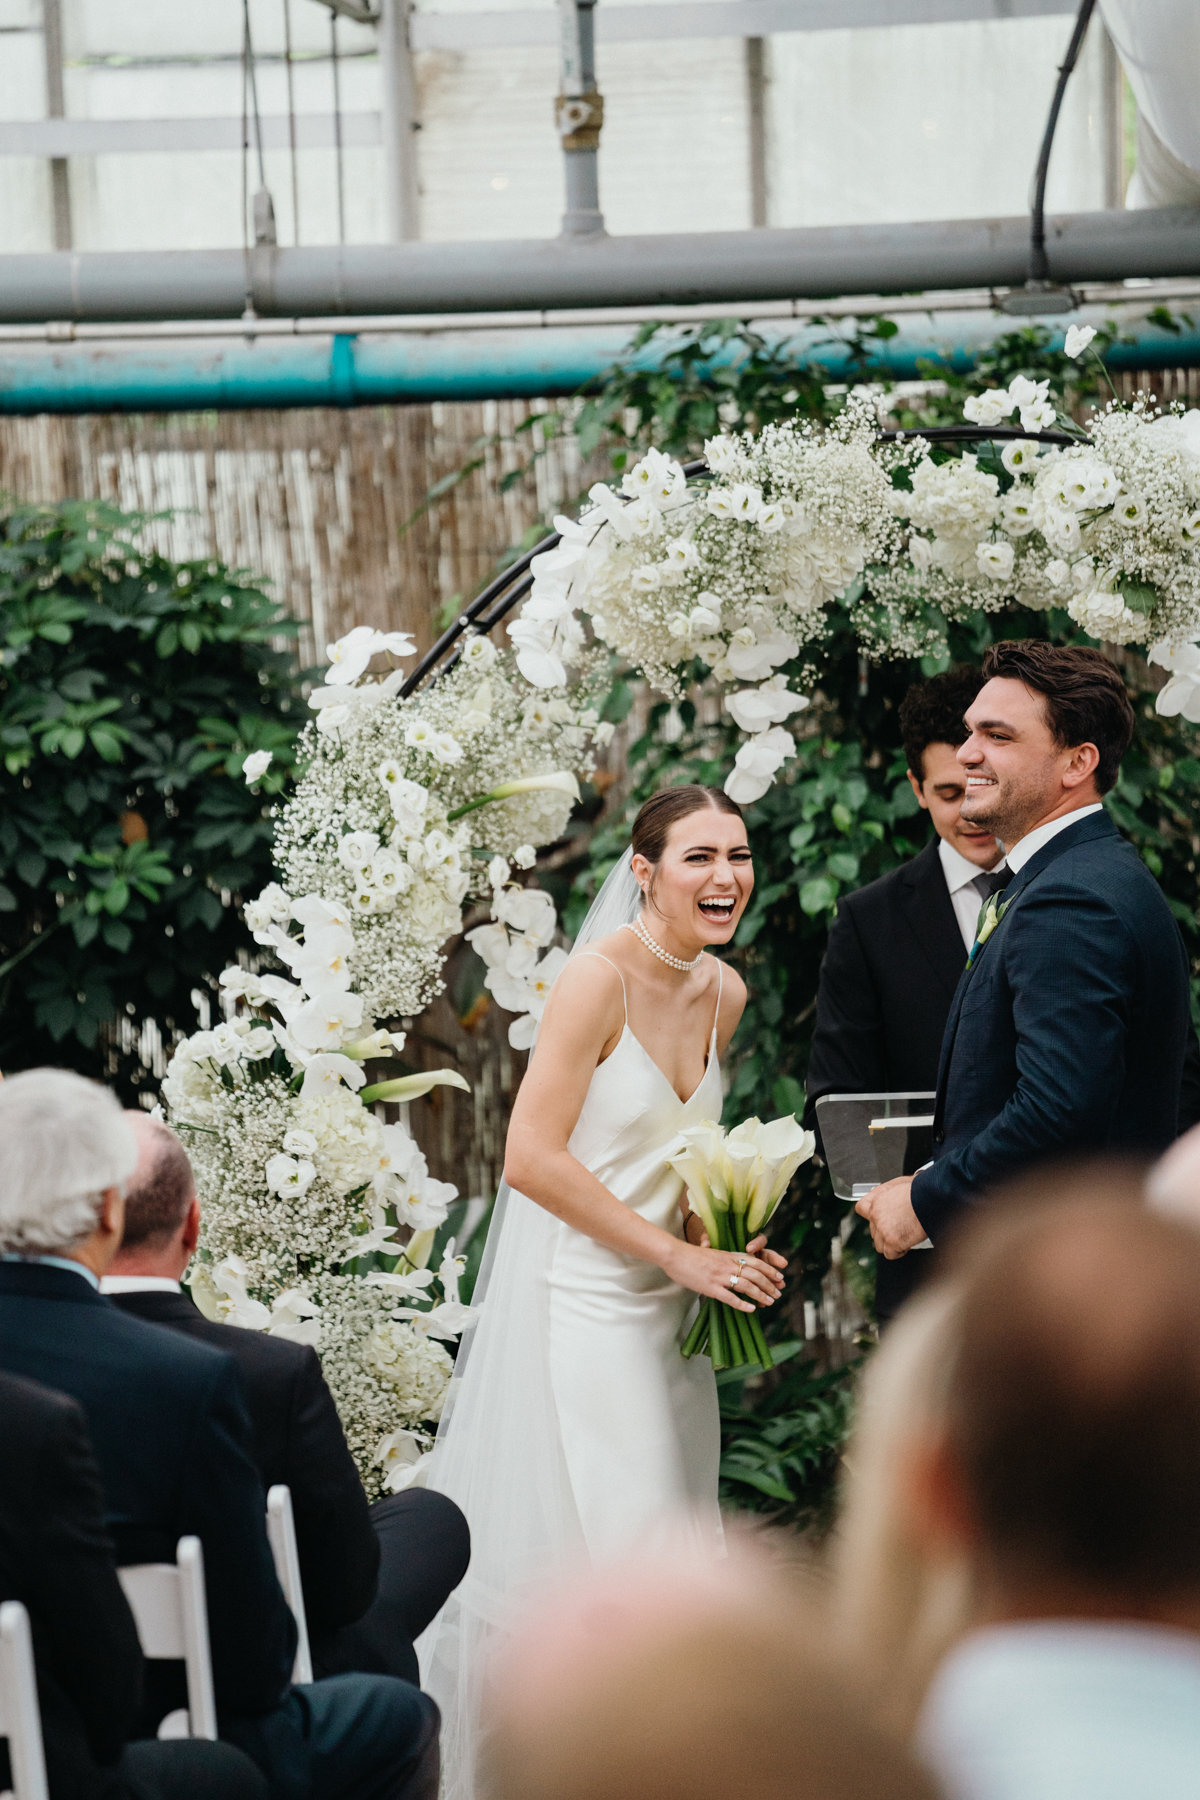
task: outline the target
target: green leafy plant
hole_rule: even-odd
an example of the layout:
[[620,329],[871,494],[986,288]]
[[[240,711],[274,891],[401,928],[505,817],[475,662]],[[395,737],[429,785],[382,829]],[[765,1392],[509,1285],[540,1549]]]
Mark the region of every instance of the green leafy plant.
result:
[[[148,1076],[143,1059],[131,1045],[142,1024],[153,1019],[164,1037],[196,1026],[195,991],[203,993],[244,943],[235,901],[271,878],[269,799],[291,778],[294,740],[302,720],[294,654],[283,646],[299,629],[247,575],[214,562],[172,563],[145,543],[145,519],[100,503],[68,502],[52,507],[15,505],[0,521],[0,1063],[5,1070],[50,1061],[116,1080],[128,1098]],[[241,777],[244,758],[255,749],[271,749],[275,762],[253,790]]]

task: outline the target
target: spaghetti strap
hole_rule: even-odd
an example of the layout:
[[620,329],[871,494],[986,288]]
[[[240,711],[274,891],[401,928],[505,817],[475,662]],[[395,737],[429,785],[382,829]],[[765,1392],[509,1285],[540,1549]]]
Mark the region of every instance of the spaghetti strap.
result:
[[618,966],[607,957],[599,952],[585,949],[578,952],[579,956],[590,956],[604,961],[617,972],[622,984],[624,1008],[625,1012],[625,1023],[628,1027],[628,1015],[627,994],[623,975]]
[[718,990],[712,1037],[715,1037],[718,1030],[723,981],[723,964],[720,959],[713,959],[717,961],[718,973]]

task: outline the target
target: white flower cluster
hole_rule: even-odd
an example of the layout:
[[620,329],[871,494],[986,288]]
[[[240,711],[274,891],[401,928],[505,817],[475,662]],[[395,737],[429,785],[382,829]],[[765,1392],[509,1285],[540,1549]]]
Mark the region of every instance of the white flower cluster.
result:
[[[526,844],[541,845],[562,836],[577,790],[573,776],[592,772],[591,744],[605,740],[606,729],[589,703],[591,669],[572,693],[531,689],[509,653],[500,656],[488,638],[470,637],[456,666],[437,683],[400,702],[395,675],[377,683],[358,680],[366,663],[345,658],[310,700],[319,717],[301,744],[309,759],[306,772],[276,820],[276,858],[288,892],[313,891],[354,919],[355,947],[349,958],[351,986],[371,1018],[417,1014],[439,990],[444,944],[460,927],[462,902],[483,866],[471,849],[511,856]],[[503,786],[510,791],[484,806],[478,802]]]
[[795,744],[781,722],[805,704],[775,672],[826,630],[826,608],[849,590],[870,562],[886,557],[899,543],[889,471],[906,453],[880,449],[871,402],[854,399],[835,426],[823,434],[808,426],[767,426],[758,437],[715,437],[704,448],[712,479],[689,487],[680,464],[653,449],[623,477],[620,494],[601,483],[590,489],[591,506],[578,521],[555,519],[562,542],[533,561],[532,595],[511,630],[521,672],[534,684],[563,684],[585,641],[576,612],[589,613],[594,633],[667,694],[677,698],[697,660],[725,687],[760,684],[728,696],[729,711],[753,741],[743,748],[726,791],[746,803],[761,796]]
[[[999,458],[1003,473],[982,469],[973,453],[935,464],[928,456],[913,470],[911,491],[895,494],[896,511],[908,530],[907,555],[869,573],[872,596],[889,609],[889,628],[896,644],[917,629],[930,601],[947,617],[962,617],[973,609],[998,610],[1012,600],[1036,610],[1063,606],[1078,625],[1099,640],[1180,645],[1200,632],[1200,412],[1159,414],[1143,395],[1128,408],[1111,402],[1076,445],[1050,447],[1031,438],[1006,442]],[[965,413],[985,431],[1021,404],[1022,429],[1042,431],[1054,415],[1043,388],[1019,378],[1000,394],[993,390],[966,403]]]
[[494,858],[488,869],[493,892],[492,923],[480,926],[467,933],[467,939],[488,968],[483,983],[501,1008],[521,1015],[509,1025],[509,1041],[514,1049],[531,1048],[553,983],[568,959],[565,950],[550,947],[558,924],[553,899],[541,889],[510,883],[511,868],[503,858]]

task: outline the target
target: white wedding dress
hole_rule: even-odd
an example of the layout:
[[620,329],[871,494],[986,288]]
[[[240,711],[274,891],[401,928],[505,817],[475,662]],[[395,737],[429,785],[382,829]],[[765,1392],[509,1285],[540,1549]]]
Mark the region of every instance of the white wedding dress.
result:
[[[474,1766],[486,1667],[520,1606],[559,1574],[633,1553],[688,1547],[703,1556],[719,1556],[724,1548],[717,1495],[720,1437],[716,1384],[707,1356],[685,1361],[679,1351],[696,1298],[650,1264],[616,1253],[562,1222],[521,1194],[506,1192],[504,1214],[489,1234],[490,1267],[479,1322],[463,1345],[426,1483],[463,1507],[473,1538],[467,1577],[419,1642],[423,1686],[442,1708],[443,1800],[475,1800]],[[717,1056],[720,973],[705,1071],[693,1094],[683,1101],[626,1023],[613,1053],[596,1068],[568,1148],[618,1199],[659,1227],[681,1236],[680,1180],[663,1162],[668,1147],[683,1127],[721,1116],[722,1092]]]

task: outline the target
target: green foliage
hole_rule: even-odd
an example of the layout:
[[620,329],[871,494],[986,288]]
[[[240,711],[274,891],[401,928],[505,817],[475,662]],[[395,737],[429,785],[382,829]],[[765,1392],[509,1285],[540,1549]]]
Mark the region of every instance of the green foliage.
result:
[[858,1363],[823,1372],[803,1355],[805,1345],[793,1339],[774,1346],[774,1374],[748,1382],[743,1370],[729,1370],[717,1376],[722,1432],[720,1496],[724,1504],[771,1515],[776,1522],[818,1527],[827,1520],[832,1487],[841,1448],[852,1424],[854,1376]]
[[[192,990],[208,985],[245,942],[234,902],[271,878],[269,801],[288,781],[300,716],[294,655],[278,646],[298,629],[245,573],[211,562],[173,564],[141,541],[146,520],[100,503],[67,502],[53,507],[15,506],[0,523],[0,1064],[6,1070],[49,1061],[116,1078],[128,1097],[145,1074],[135,1053],[122,1054],[100,1031],[122,1014],[134,1028],[153,1017],[165,1032],[196,1029]],[[276,763],[253,791],[242,780],[243,758],[254,749],[271,749]]]

